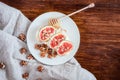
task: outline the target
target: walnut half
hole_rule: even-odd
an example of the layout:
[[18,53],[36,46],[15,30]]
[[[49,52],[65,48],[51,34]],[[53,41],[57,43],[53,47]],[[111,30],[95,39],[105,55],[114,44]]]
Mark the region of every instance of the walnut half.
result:
[[18,38],[23,41],[27,38],[26,37],[25,34],[21,33],[22,34],[19,34]]
[[29,77],[29,73],[25,72],[27,73],[22,74],[22,78],[27,79]]
[[5,65],[2,61],[0,64],[0,69],[4,69],[5,67]]

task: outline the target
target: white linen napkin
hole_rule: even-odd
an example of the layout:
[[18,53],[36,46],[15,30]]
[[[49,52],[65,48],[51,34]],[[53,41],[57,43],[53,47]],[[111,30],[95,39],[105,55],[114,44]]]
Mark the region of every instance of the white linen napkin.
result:
[[[71,60],[64,64],[53,66],[45,65],[35,60],[30,60],[26,59],[26,55],[30,54],[29,50],[28,52],[26,41],[21,41],[21,40],[17,38],[20,33],[24,33],[26,35],[28,28],[31,22],[31,21],[26,18],[20,11],[5,4],[1,2],[0,3],[0,62],[3,62],[5,65],[5,69],[0,69],[0,80],[24,80],[26,79],[22,78],[22,74],[26,72],[30,74],[26,80],[41,80],[39,79],[46,80],[96,80],[96,79],[93,74],[86,70],[82,68],[78,62],[77,62],[75,58],[71,59]],[[43,65],[45,69],[43,72],[37,72],[37,66],[42,65]],[[27,54],[21,54],[19,50],[23,47],[25,47],[27,50]],[[27,61],[28,63],[29,64],[25,66],[21,66],[20,63],[21,60]]]

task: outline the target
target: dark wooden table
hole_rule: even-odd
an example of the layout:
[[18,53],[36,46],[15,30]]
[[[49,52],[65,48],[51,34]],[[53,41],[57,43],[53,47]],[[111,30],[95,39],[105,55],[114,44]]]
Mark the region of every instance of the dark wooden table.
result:
[[82,66],[83,67],[90,71],[95,75],[98,80],[120,80],[120,0],[0,0],[3,2],[20,10],[32,21],[33,20],[39,15],[46,12],[51,11],[57,11],[62,12],[66,14],[68,14],[81,8],[87,5],[92,2],[95,2],[96,6],[95,8],[86,10],[86,11],[79,13],[73,16],[72,17],[72,18],[76,23],[78,26],[79,30],[81,34],[81,41],[79,49],[75,56],[78,61]]

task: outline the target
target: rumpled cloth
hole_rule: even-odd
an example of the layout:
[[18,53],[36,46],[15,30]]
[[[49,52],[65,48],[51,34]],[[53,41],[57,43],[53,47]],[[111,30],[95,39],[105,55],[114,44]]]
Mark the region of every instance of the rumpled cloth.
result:
[[[26,59],[26,55],[30,54],[29,50],[28,50],[26,41],[21,41],[23,40],[18,39],[19,34],[23,33],[26,35],[28,29],[31,23],[31,21],[22,14],[22,12],[1,2],[0,3],[0,62],[3,62],[5,65],[5,69],[0,69],[0,80],[40,80],[40,79],[43,80],[96,80],[96,79],[93,74],[86,70],[87,69],[82,68],[80,64],[77,62],[75,58],[73,58],[69,61],[63,64],[59,65],[52,66],[43,64],[34,59],[35,60],[30,60]],[[23,47],[25,47],[27,50],[27,54],[21,54],[19,50]],[[45,69],[41,72],[37,71],[37,67],[40,65],[43,65]],[[21,66],[20,63],[21,60],[27,61],[28,63],[28,65],[26,66]],[[22,74],[26,72],[29,73],[29,77],[26,79],[23,78],[22,75]]]

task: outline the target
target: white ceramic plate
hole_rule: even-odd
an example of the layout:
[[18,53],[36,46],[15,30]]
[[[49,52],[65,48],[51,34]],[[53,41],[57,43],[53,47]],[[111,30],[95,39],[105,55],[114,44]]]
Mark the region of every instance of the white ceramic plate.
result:
[[77,51],[79,47],[80,41],[80,34],[76,24],[75,23],[70,17],[64,18],[65,19],[61,20],[61,24],[60,22],[62,28],[66,30],[67,32],[66,34],[68,35],[69,39],[73,44],[73,48],[69,54],[64,56],[58,56],[55,58],[50,59],[46,57],[45,58],[41,58],[39,54],[40,54],[40,52],[34,48],[34,45],[39,42],[36,40],[36,33],[40,28],[41,27],[48,25],[48,20],[51,18],[53,18],[65,16],[65,14],[58,12],[48,12],[46,13],[45,13],[37,17],[31,24],[28,30],[27,35],[27,44],[29,49],[31,53],[36,59],[44,64],[51,65],[55,65],[62,64],[66,62],[72,58],[75,54]]

